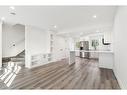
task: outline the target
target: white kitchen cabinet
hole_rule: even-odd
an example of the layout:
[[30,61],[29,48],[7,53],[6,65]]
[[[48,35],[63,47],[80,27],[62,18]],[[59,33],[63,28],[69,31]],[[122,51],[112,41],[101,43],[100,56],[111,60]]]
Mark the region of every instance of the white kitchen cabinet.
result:
[[114,56],[113,52],[100,52],[99,55],[99,67],[102,68],[113,69],[114,57]]
[[112,41],[112,32],[110,31],[106,31],[108,32],[104,32],[104,43],[111,43]]
[[91,52],[90,54],[90,58],[93,58],[98,59],[98,55],[99,57],[98,53],[94,52]]
[[75,54],[76,57],[80,57],[80,51],[76,51]]

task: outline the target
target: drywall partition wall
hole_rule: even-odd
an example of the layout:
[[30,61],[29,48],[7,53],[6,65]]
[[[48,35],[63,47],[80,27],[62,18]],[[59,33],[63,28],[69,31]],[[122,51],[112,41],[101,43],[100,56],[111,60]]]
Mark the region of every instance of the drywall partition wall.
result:
[[121,88],[126,89],[127,89],[127,73],[126,75],[127,71],[127,50],[126,52],[127,48],[127,41],[126,43],[127,39],[127,7],[119,7],[116,14],[115,18],[114,27],[114,54],[115,60],[114,67],[114,71],[118,81],[121,87]]
[[0,67],[2,67],[2,21],[0,21]]
[[15,56],[21,52],[25,49],[25,26],[23,25],[18,24],[12,25],[13,24],[4,23],[2,27],[3,27],[2,34],[2,49],[3,47],[2,52],[2,57],[10,57]]
[[70,51],[69,54],[69,65],[76,63],[75,62],[75,51]]
[[[41,29],[37,28],[39,27],[30,26],[26,25],[28,26],[25,26],[25,52],[26,50],[25,54],[26,52],[25,61],[26,65],[25,66],[29,68],[32,68],[33,67],[32,62],[33,64],[32,57],[33,56],[38,55],[42,56],[40,55],[51,53],[52,55],[52,62],[54,61],[58,61],[66,57],[66,43],[64,38],[55,34],[56,33],[52,33],[52,31],[48,31]],[[53,50],[54,51],[50,52],[50,35],[53,34]],[[36,64],[40,64],[37,66],[41,65],[46,64],[48,63],[42,62],[40,63],[34,63]],[[41,58],[40,60],[42,60]]]
[[53,61],[57,61],[63,59],[67,57],[67,43],[65,38],[57,35],[54,35],[54,40],[53,44],[54,42],[53,49]]
[[47,32],[36,27],[30,26],[25,26],[25,49],[26,53],[25,51],[26,54],[25,59],[26,57],[25,64],[26,62],[26,67],[31,68],[31,56],[38,54],[41,54],[50,53],[50,36],[49,32]]
[[70,37],[68,40],[69,42],[69,49],[70,51],[74,51],[75,49],[75,40],[74,39]]

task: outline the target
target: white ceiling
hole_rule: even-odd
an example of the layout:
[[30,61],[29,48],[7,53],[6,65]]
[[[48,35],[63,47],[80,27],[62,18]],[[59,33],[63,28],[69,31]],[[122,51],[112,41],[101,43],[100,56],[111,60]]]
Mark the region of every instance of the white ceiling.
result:
[[[58,28],[54,29],[58,31],[58,34],[66,34],[70,33],[70,35],[75,35],[79,34],[79,32],[89,33],[94,31],[94,32],[98,29],[102,31],[103,30],[111,28],[111,27],[113,23],[115,12],[117,8],[118,7],[104,6],[82,6],[15,6],[15,10],[16,14],[15,16],[10,14],[9,13],[9,6],[1,6],[0,9],[0,17],[5,17],[5,21],[8,22],[10,22],[16,24],[18,23],[27,25],[31,25],[44,29],[48,30],[49,29],[53,29],[53,25],[56,25],[57,27]],[[93,14],[97,16],[97,18],[93,18]]]

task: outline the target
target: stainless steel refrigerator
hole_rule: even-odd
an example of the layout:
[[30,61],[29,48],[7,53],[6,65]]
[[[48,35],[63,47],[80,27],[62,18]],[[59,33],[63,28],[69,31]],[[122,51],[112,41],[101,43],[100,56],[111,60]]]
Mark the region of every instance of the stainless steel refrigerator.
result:
[[[81,41],[80,44],[80,50],[90,51],[89,50],[89,41]],[[83,58],[89,58],[89,52],[85,52],[81,51],[80,53],[80,57]]]

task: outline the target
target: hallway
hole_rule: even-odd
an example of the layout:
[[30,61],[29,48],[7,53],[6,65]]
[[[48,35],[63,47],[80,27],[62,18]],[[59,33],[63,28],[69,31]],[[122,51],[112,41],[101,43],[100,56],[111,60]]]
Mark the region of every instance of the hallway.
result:
[[47,64],[42,66],[31,69],[22,68],[19,73],[17,73],[16,77],[10,86],[11,87],[7,87],[0,79],[0,88],[3,89],[120,89],[120,88],[116,79],[114,75],[112,70],[108,69],[99,69],[98,66],[98,60],[95,60],[81,59],[77,57],[76,59],[76,63],[72,65],[68,65],[66,60],[65,59],[51,64]]

